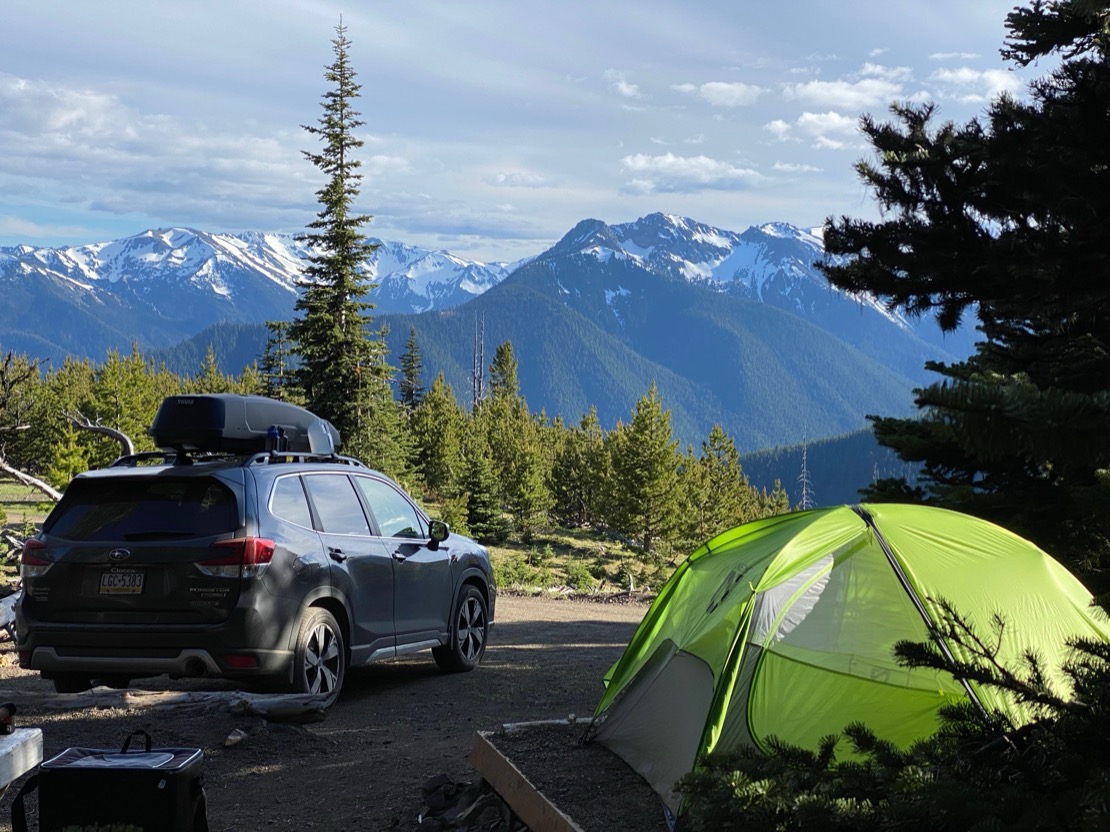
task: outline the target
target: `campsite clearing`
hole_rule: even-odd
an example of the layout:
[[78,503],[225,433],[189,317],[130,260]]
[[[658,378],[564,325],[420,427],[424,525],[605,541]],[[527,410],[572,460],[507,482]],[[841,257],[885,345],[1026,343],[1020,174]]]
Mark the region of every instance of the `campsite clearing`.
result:
[[[266,722],[220,709],[197,711],[161,707],[49,709],[35,705],[35,696],[54,696],[51,684],[17,668],[10,641],[0,641],[0,689],[19,705],[17,725],[41,727],[46,757],[72,746],[117,748],[132,730],[147,729],[157,745],[203,747],[209,821],[213,830],[414,830],[422,807],[421,785],[439,773],[459,782],[478,778],[469,761],[475,734],[507,723],[589,717],[601,696],[603,675],[621,654],[647,608],[645,604],[611,603],[503,596],[498,600],[497,619],[484,663],[472,673],[442,674],[426,653],[375,665],[350,675],[341,697],[324,721],[303,726]],[[611,830],[622,830],[619,818],[627,818],[626,804],[654,800],[646,784],[639,793],[615,788],[594,810],[609,813]],[[146,688],[168,690],[231,690],[228,682],[169,681],[165,677],[148,681]],[[0,830],[8,830],[13,787],[0,803]],[[594,773],[583,769],[577,774],[596,786]]]

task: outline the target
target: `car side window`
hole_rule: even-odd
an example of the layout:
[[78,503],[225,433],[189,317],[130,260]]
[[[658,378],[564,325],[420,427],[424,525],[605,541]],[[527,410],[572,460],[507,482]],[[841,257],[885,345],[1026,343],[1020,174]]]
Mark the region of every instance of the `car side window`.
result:
[[271,497],[270,510],[274,516],[292,523],[311,529],[312,525],[311,515],[305,492],[299,477],[293,476],[283,476],[276,481]]
[[303,476],[305,485],[322,526],[322,531],[333,534],[366,535],[370,534],[370,529],[360,501],[348,477],[340,474],[319,474]]
[[418,538],[427,540],[428,536],[427,528],[422,518],[410,502],[399,492],[387,483],[369,477],[361,476],[355,479],[376,519],[382,536],[387,537]]

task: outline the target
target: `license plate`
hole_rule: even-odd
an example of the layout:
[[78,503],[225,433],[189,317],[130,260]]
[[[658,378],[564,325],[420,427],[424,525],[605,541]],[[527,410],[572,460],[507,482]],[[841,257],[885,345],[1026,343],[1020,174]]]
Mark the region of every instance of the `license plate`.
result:
[[111,595],[133,595],[142,594],[144,575],[141,570],[133,569],[112,568],[102,572],[100,578],[99,593]]

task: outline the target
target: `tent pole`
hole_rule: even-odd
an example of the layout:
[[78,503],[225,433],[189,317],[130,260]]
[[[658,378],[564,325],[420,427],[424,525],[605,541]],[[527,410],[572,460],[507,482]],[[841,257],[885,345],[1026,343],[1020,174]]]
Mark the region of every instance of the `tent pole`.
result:
[[[853,511],[859,515],[874,533],[886,557],[904,590],[910,598],[926,626],[931,636],[952,669],[956,663],[954,656],[910,582],[885,538],[875,523],[873,517],[860,505],[852,505]],[[958,680],[984,719],[989,722],[988,712],[966,678],[958,676],[953,672],[953,676]]]

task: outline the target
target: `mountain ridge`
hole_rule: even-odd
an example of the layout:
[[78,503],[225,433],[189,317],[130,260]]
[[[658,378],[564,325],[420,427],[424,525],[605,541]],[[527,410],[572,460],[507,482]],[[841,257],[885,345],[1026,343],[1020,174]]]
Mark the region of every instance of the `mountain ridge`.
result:
[[[624,419],[653,380],[662,380],[675,411],[676,435],[693,442],[717,421],[750,443],[781,443],[858,429],[868,412],[906,411],[911,390],[929,379],[924,362],[962,360],[973,349],[967,335],[941,336],[930,321],[911,321],[866,296],[849,296],[830,287],[816,266],[825,256],[819,233],[780,222],[765,223],[737,233],[671,214],[655,213],[624,224],[584,218],[546,250],[516,263],[478,263],[450,254],[380,240],[366,272],[377,288],[366,297],[377,306],[372,314],[390,325],[390,352],[396,364],[411,324],[421,331],[429,379],[441,369],[467,404],[475,325],[484,316],[492,348],[502,340],[512,340],[523,370],[522,387],[531,405],[575,420],[592,404],[600,404],[608,420]],[[226,235],[181,228],[153,230],[117,241],[60,249],[0,248],[0,283],[9,301],[0,310],[0,346],[56,361],[69,354],[100,359],[108,349],[126,350],[135,341],[179,372],[195,372],[206,351],[197,334],[225,325],[218,339],[239,360],[262,353],[266,320],[291,320],[307,249],[296,237],[260,232]],[[576,354],[590,357],[588,368],[566,360]],[[243,365],[222,363],[225,372],[240,372]],[[546,331],[553,344],[537,338]]]

